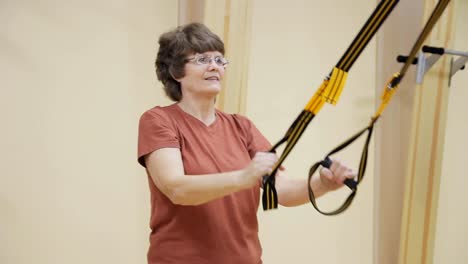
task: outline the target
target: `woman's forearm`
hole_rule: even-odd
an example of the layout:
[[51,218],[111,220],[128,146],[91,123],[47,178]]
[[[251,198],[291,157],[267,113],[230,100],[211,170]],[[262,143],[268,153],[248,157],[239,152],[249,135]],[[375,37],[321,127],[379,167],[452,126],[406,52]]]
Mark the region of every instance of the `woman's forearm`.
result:
[[[278,178],[276,186],[277,191],[278,195],[279,203],[280,204],[287,207],[298,206],[309,202],[308,180],[307,178],[301,179],[291,179],[284,176]],[[328,192],[324,189],[319,177],[313,177],[310,182],[310,185],[314,193],[314,196],[317,198]]]
[[219,173],[200,175],[185,175],[184,167],[179,149],[171,148],[163,148],[157,150],[145,157],[148,173],[158,189],[170,199],[174,204],[189,205],[197,205],[208,202],[238,191],[260,185],[259,184],[261,177],[270,171],[276,162],[277,158],[274,154],[261,152],[256,153],[249,165],[242,169],[234,171]]
[[230,194],[253,186],[245,180],[242,170],[223,173],[202,175],[185,175],[176,179],[170,183],[170,186],[165,186],[166,194],[173,203],[183,205],[198,205],[223,197]]

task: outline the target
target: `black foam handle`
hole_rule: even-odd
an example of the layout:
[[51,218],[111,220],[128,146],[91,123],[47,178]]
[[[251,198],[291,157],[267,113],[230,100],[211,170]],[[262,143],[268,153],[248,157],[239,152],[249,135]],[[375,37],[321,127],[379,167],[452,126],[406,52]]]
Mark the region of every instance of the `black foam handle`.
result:
[[422,51],[426,53],[430,53],[434,54],[443,55],[445,53],[445,49],[444,48],[428,46],[426,45],[422,47]]
[[330,169],[330,168],[332,164],[332,160],[328,157],[326,157],[321,163],[322,166],[328,169]]
[[[407,59],[408,61],[408,56],[399,55],[398,57],[397,55],[397,62],[402,63],[406,63]],[[417,64],[418,62],[418,58],[414,58],[412,64]]]
[[[357,182],[352,179],[349,179],[349,178],[344,181],[344,184],[350,188],[351,190],[356,191],[357,187]],[[321,163],[322,166],[328,169],[330,169],[330,168],[332,164],[332,160],[328,157],[326,157]]]

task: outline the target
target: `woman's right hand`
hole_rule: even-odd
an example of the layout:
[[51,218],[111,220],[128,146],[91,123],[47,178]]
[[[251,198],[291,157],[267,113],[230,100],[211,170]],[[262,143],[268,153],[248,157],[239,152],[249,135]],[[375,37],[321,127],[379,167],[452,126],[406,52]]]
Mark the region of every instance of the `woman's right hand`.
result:
[[253,158],[251,162],[243,171],[243,179],[247,182],[249,186],[254,186],[258,184],[262,180],[262,176],[266,175],[271,173],[274,167],[278,160],[278,156],[274,153],[266,152],[257,152]]

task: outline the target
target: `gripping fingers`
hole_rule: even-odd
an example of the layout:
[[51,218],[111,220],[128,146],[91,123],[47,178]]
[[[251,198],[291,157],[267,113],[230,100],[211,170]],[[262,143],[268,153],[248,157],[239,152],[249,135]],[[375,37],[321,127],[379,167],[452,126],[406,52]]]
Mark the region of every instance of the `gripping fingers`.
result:
[[343,184],[343,183],[351,189],[356,191],[357,183],[354,179],[356,175],[351,168],[350,168],[340,160],[338,159],[334,159],[333,161],[329,158],[327,156],[327,160],[325,161],[325,165],[329,167],[331,172],[329,175],[326,175],[328,179],[336,184]]
[[275,153],[262,152],[258,152],[254,157],[252,161],[252,164],[254,168],[256,176],[262,176],[266,174],[270,174],[272,171],[278,159],[278,158]]
[[332,164],[330,168],[330,169],[333,173],[335,177],[334,178],[335,182],[340,183],[344,181],[349,178],[354,178],[354,174],[351,168],[350,168],[344,163],[340,160],[339,159],[335,159]]

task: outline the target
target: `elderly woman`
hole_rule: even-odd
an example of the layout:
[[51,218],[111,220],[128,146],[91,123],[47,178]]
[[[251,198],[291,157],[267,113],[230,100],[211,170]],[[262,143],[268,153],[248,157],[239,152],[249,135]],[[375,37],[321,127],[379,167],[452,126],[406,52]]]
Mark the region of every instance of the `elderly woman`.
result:
[[[163,83],[165,92],[175,103],[168,106],[157,106],[145,112],[141,117],[139,126],[138,161],[147,171],[151,195],[150,246],[148,253],[148,264],[182,263],[203,264],[213,263],[254,264],[262,263],[261,256],[262,251],[258,236],[257,208],[259,204],[261,181],[262,176],[270,172],[277,161],[277,155],[268,152],[271,145],[250,120],[241,115],[225,113],[215,108],[216,97],[222,89],[221,84],[228,62],[224,57],[224,43],[203,24],[194,23],[176,28],[160,36],[156,64],[157,77]],[[296,206],[308,202],[308,183],[317,196],[341,187],[344,179],[355,177],[354,173],[339,161],[335,161],[330,169],[324,169],[309,182],[305,176],[303,180],[287,178],[284,167],[277,175],[276,186],[280,204],[284,206]]]

